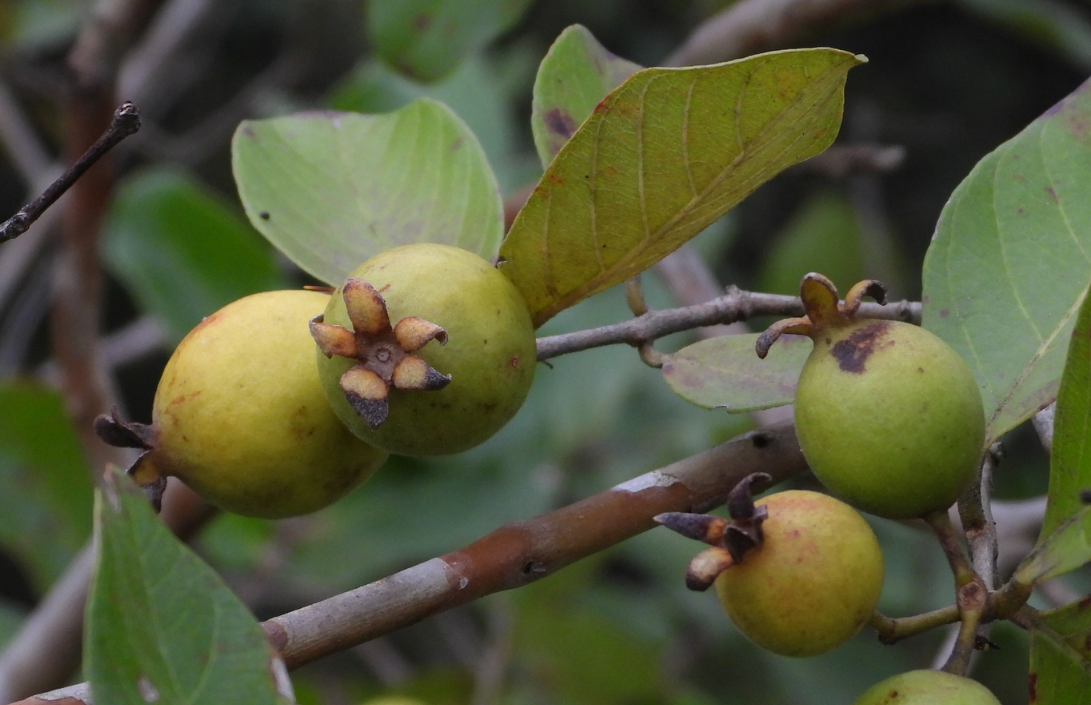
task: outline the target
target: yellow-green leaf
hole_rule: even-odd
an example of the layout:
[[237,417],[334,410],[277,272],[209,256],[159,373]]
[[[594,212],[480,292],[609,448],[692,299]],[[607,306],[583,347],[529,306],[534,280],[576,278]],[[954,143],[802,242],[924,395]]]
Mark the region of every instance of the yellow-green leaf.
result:
[[737,61],[705,67],[644,69],[609,94],[557,155],[513,225],[501,251],[504,270],[525,296],[537,326],[566,308],[641,271],[672,252],[782,169],[822,152],[836,137],[842,115],[846,72],[865,58],[835,49],[803,49],[768,53]]

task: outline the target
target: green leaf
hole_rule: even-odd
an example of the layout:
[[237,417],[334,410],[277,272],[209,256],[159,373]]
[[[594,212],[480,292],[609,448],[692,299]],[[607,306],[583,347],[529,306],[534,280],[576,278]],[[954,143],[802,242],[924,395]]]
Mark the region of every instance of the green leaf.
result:
[[523,14],[532,0],[371,0],[367,5],[367,21],[370,36],[376,52],[381,58],[406,75],[425,82],[437,80],[456,68],[462,60],[484,47],[494,38],[512,26]]
[[1084,297],[1070,341],[1057,400],[1047,506],[1039,541],[1053,533],[1061,522],[1079,512],[1083,505],[1080,498],[1081,490],[1091,487],[1091,297]]
[[951,344],[970,365],[981,387],[987,419],[987,438],[990,443],[1051,402],[1057,394],[1067,341],[1091,273],[1091,202],[1085,196],[1091,177],[1091,140],[1086,129],[1091,116],[1091,82],[1087,82],[977,164],[954,193],[942,213],[934,240],[924,262],[923,324]]
[[533,89],[531,124],[536,148],[544,168],[548,165],[605,96],[642,67],[619,57],[606,50],[584,26],[572,25],[565,29],[554,42],[539,66]]
[[36,589],[43,592],[60,575],[91,534],[91,513],[92,483],[88,464],[59,394],[46,386],[30,382],[13,381],[0,384],[0,518],[0,543],[14,555],[28,572]]
[[363,62],[335,88],[327,100],[327,106],[335,110],[363,113],[380,113],[396,110],[422,97],[428,97],[444,104],[460,117],[479,140],[489,162],[504,187],[515,188],[523,185],[531,177],[524,176],[522,163],[530,161],[519,153],[523,149],[510,108],[509,99],[502,84],[498,59],[488,61],[479,56],[470,58],[440,82],[427,85],[414,82],[393,71],[380,61],[374,59]]
[[1042,705],[1062,705],[1091,702],[1091,601],[1084,599],[1061,608],[1041,614],[1041,626],[1031,629],[1031,645],[1029,678],[1030,702]]
[[606,97],[555,158],[517,218],[501,249],[504,270],[528,300],[536,326],[585,298],[637,274],[676,249],[779,171],[822,151],[832,142],[840,126],[846,72],[864,58],[834,49],[804,49],[769,53],[714,66],[686,68],[653,68],[639,71]]
[[144,705],[151,702],[219,705],[225,703],[264,705],[285,702],[278,696],[273,671],[282,667],[257,621],[207,564],[174,537],[156,516],[141,491],[116,468],[107,475],[107,487],[97,493],[95,508],[96,538],[99,552],[87,608],[86,667],[96,703]]
[[732,414],[770,408],[791,403],[802,368],[813,347],[811,340],[804,336],[784,335],[772,347],[764,360],[758,358],[754,348],[758,334],[723,336],[701,341],[667,356],[662,369],[664,378],[676,394],[695,405],[710,409],[721,408]]
[[1046,536],[1044,533],[1037,546],[1021,563],[1015,573],[1015,580],[1028,585],[1046,581],[1072,571],[1091,561],[1091,508],[1085,507]]
[[503,233],[501,202],[496,180],[474,135],[448,108],[430,99],[420,99],[393,113],[377,115],[331,112],[313,112],[241,123],[234,136],[232,146],[234,172],[239,194],[251,223],[299,267],[330,285],[339,285],[349,272],[378,252],[400,245],[426,241],[455,245],[489,258],[495,255]]
[[135,173],[121,185],[106,226],[104,258],[108,267],[138,299],[143,309],[159,319],[177,341],[206,316],[234,300],[253,293],[286,287],[286,280],[279,272],[271,249],[227,203],[182,171],[159,167]]

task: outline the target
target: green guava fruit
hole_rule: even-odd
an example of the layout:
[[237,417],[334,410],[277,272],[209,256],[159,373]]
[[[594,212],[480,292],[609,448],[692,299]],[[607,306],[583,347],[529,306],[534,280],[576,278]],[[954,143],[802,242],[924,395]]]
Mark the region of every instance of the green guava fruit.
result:
[[984,686],[977,681],[961,676],[937,670],[915,670],[894,676],[873,686],[866,691],[855,701],[854,705],[1000,705],[1000,701]]
[[884,569],[880,546],[868,523],[852,507],[828,495],[804,490],[787,490],[756,501],[756,508],[765,507],[766,515],[761,525],[761,543],[717,576],[715,584],[722,606],[738,629],[754,643],[776,654],[795,657],[812,656],[827,652],[853,638],[874,612],[882,589]]
[[314,348],[307,322],[324,307],[330,296],[310,290],[264,292],[239,299],[209,316],[185,336],[166,365],[153,402],[152,425],[139,428],[148,448],[131,470],[139,483],[174,475],[211,503],[241,515],[272,519],[308,514],[331,504],[372,475],[389,455],[359,440],[348,431],[330,409],[314,366]]
[[889,519],[909,519],[948,508],[974,479],[984,451],[985,419],[978,383],[965,362],[945,341],[921,327],[898,321],[858,319],[853,316],[864,294],[883,296],[878,282],[861,282],[839,306],[834,286],[820,275],[808,274],[801,288],[808,317],[779,322],[759,339],[759,356],[782,333],[808,334],[815,343],[799,379],[795,401],[795,422],[801,449],[816,476],[835,494],[859,509]]
[[536,364],[536,341],[529,311],[516,286],[486,260],[461,248],[435,244],[412,244],[384,251],[356,268],[331,298],[323,316],[312,322],[311,330],[318,347],[318,371],[329,402],[335,413],[358,437],[388,452],[414,456],[431,456],[461,452],[482,443],[502,428],[521,407],[532,383]]

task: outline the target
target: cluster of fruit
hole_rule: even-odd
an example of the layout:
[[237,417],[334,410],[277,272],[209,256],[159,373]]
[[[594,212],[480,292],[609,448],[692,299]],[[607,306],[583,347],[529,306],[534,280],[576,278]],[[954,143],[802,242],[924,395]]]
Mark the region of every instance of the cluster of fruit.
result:
[[[887,519],[909,519],[946,511],[974,479],[984,450],[985,422],[980,392],[972,372],[954,350],[932,333],[908,323],[855,318],[864,295],[883,301],[885,293],[877,281],[864,281],[851,288],[842,304],[830,280],[813,272],[802,279],[801,294],[807,316],[778,322],[759,337],[756,353],[762,358],[782,334],[808,335],[815,344],[800,376],[795,399],[795,422],[801,450],[818,479],[836,496],[792,489],[752,502],[748,492],[753,476],[736,488],[728,504],[730,519],[673,514],[656,517],[664,525],[712,545],[691,562],[687,583],[696,590],[715,584],[721,603],[739,630],[755,643],[779,655],[806,656],[827,652],[853,638],[874,613],[883,583],[883,556],[873,531],[856,509]],[[996,705],[998,700],[974,680],[939,671],[913,671],[879,683],[859,698],[858,705],[897,702],[906,705],[943,702],[971,705]]]
[[156,392],[151,425],[128,423],[114,417],[100,417],[99,433],[107,442],[144,449],[130,472],[141,485],[152,486],[173,475],[218,507],[246,516],[281,519],[313,512],[331,504],[371,476],[391,453],[420,456],[456,453],[476,446],[496,433],[519,409],[529,391],[536,364],[536,341],[528,308],[515,286],[489,262],[467,250],[436,244],[414,244],[383,251],[357,268],[333,294],[304,290],[266,292],[245,297],[208,316],[183,339],[168,362]]

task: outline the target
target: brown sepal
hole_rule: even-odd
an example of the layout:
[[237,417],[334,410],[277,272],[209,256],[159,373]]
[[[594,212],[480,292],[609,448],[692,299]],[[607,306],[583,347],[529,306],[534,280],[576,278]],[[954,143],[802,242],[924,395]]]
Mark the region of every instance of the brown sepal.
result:
[[809,319],[804,317],[785,319],[773,323],[760,335],[755,344],[755,350],[758,357],[764,359],[772,345],[784,334],[795,334],[813,336],[814,328]]
[[354,359],[357,355],[356,335],[342,326],[324,323],[324,314],[320,314],[312,319],[309,324],[310,333],[321,351],[327,358],[331,358],[335,355]]
[[354,410],[373,430],[379,427],[385,420],[389,412],[389,389],[386,382],[373,372],[357,365],[345,372],[340,379],[340,386],[347,400]]
[[421,358],[414,355],[406,355],[393,370],[392,382],[395,388],[405,390],[435,391],[444,387],[451,382],[451,376],[442,374],[437,371]]
[[845,296],[845,301],[842,310],[844,314],[851,316],[857,312],[864,297],[870,297],[880,304],[885,304],[887,291],[885,286],[881,281],[872,279],[861,281],[852,286]]
[[153,426],[123,420],[119,415],[116,407],[113,407],[109,415],[105,414],[100,415],[93,421],[93,429],[100,439],[107,444],[116,447],[150,450],[154,445],[156,435]]
[[400,320],[394,327],[393,331],[395,338],[404,351],[411,352],[418,350],[432,340],[436,340],[442,345],[446,344],[448,337],[446,332],[442,327],[418,317],[407,317]]
[[713,515],[697,514],[682,512],[668,512],[654,516],[654,521],[686,537],[716,546],[721,545],[729,520]]
[[695,591],[705,591],[712,585],[720,574],[731,567],[736,562],[728,551],[719,547],[711,547],[700,552],[692,559],[687,568],[685,582],[688,589]]
[[343,285],[342,296],[346,306],[348,317],[352,323],[354,332],[358,335],[374,335],[389,329],[390,323],[384,299],[371,284],[357,277],[349,277]]

